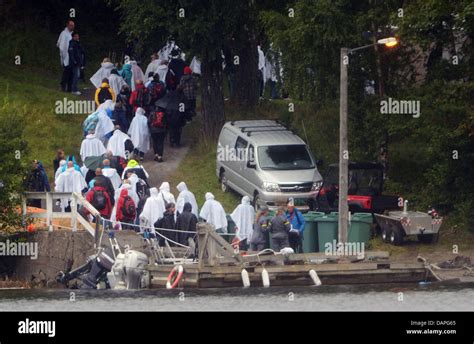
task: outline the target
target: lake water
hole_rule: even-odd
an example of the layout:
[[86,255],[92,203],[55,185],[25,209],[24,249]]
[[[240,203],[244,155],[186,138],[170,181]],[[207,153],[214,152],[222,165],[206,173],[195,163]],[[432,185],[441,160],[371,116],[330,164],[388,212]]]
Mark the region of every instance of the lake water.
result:
[[287,288],[255,288],[247,289],[237,288],[225,289],[167,290],[161,289],[133,291],[119,290],[21,290],[17,289],[7,290],[0,290],[0,310],[21,311],[228,311],[232,310],[239,311],[353,311],[474,311],[474,285],[388,285],[366,286],[330,286]]

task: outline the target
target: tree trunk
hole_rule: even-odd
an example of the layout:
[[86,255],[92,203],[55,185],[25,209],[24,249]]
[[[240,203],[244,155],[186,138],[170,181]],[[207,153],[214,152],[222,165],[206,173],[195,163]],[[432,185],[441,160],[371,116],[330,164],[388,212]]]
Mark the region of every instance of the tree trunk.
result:
[[238,45],[237,54],[239,58],[239,64],[235,66],[235,92],[234,99],[237,104],[252,106],[258,103],[259,96],[258,67],[258,61],[257,44],[254,29],[247,27],[245,31],[241,35],[241,39]]
[[202,77],[201,75],[202,107],[202,112],[203,122],[202,126],[204,137],[212,140],[216,139],[225,120],[224,107],[223,82],[222,67],[222,61],[220,57],[209,61],[204,60],[201,67]]

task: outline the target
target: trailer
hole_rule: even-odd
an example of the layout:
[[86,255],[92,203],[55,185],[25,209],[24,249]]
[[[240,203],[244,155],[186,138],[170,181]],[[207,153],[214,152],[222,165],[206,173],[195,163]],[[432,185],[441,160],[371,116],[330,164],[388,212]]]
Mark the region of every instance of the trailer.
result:
[[394,245],[402,245],[405,237],[416,235],[419,241],[425,243],[430,243],[438,240],[439,230],[442,223],[442,218],[438,216],[437,212],[433,210],[426,213],[418,211],[407,211],[408,201],[405,199],[403,211],[390,211],[386,214],[374,214],[377,223],[381,229],[381,235],[383,240]]

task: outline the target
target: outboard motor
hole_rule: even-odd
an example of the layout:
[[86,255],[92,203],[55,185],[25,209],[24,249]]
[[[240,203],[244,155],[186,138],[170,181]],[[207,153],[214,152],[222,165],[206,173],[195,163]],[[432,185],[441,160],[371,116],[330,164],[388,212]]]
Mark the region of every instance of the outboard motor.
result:
[[108,282],[106,277],[107,273],[111,271],[114,261],[106,252],[102,251],[97,254],[88,257],[86,263],[71,271],[67,272],[60,271],[55,279],[59,282],[69,287],[69,283],[71,280],[78,279],[80,283],[76,283],[72,288],[87,289],[97,289],[97,285],[103,280],[108,286]]

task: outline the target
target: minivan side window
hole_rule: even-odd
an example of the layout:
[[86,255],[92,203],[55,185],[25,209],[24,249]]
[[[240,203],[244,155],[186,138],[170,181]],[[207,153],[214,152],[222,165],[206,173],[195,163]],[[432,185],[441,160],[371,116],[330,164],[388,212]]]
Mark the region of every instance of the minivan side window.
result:
[[242,161],[245,157],[246,150],[248,143],[248,142],[241,137],[239,136],[236,141],[235,148],[236,156]]

